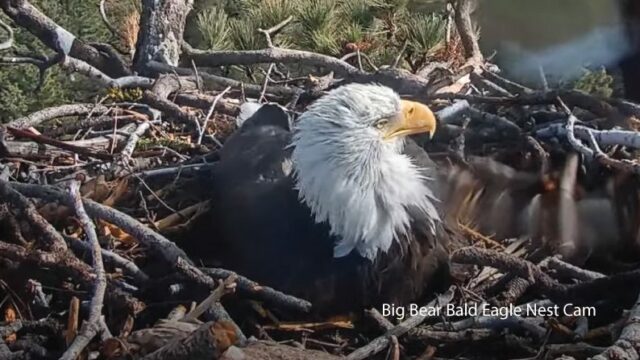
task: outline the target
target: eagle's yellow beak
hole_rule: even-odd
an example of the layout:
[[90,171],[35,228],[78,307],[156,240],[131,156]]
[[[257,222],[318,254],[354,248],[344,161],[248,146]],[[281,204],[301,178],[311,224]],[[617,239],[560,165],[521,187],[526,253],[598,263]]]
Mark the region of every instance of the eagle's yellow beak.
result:
[[389,124],[389,126],[385,132],[384,137],[386,139],[390,139],[399,136],[404,136],[421,133],[429,133],[430,137],[433,137],[436,129],[436,118],[432,111],[425,105],[417,102],[405,100],[401,100],[401,113],[398,119]]

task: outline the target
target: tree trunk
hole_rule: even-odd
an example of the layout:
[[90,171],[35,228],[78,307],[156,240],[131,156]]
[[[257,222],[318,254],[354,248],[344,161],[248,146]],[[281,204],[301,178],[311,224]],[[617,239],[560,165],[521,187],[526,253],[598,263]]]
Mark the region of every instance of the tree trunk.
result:
[[155,61],[177,67],[181,52],[181,45],[187,16],[192,8],[193,0],[143,0],[143,13],[141,14],[140,25],[134,60],[134,67],[137,72],[143,75],[147,70],[147,64],[151,61]]

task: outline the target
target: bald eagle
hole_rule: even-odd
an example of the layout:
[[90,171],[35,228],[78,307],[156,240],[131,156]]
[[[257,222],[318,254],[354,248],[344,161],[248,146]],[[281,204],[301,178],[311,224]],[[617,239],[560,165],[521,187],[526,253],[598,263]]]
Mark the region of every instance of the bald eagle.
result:
[[212,190],[212,211],[196,228],[192,242],[196,244],[194,255],[207,259],[215,258],[221,266],[234,270],[260,283],[311,301],[317,311],[345,312],[385,302],[399,304],[417,300],[448,274],[447,232],[444,228],[438,209],[436,168],[425,152],[408,135],[423,133],[434,134],[437,119],[428,107],[420,103],[403,100],[391,88],[369,84],[349,84],[330,91],[307,108],[292,125],[289,116],[277,105],[263,105],[228,139],[220,153],[220,160],[208,181]]

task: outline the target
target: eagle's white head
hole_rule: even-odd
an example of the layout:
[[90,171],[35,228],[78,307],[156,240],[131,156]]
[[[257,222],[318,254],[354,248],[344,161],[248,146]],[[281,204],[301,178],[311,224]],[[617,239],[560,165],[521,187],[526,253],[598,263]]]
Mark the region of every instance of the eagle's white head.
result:
[[434,232],[435,224],[440,219],[434,204],[436,200],[426,181],[426,169],[419,169],[403,152],[405,135],[427,132],[433,135],[436,125],[435,116],[427,106],[419,103],[403,100],[391,89],[380,85],[349,84],[333,90],[315,102],[300,117],[296,125],[292,143],[294,147],[292,158],[300,199],[310,208],[317,222],[328,222],[332,235],[336,235],[339,239],[334,248],[334,257],[345,256],[355,249],[363,256],[373,260],[380,251],[386,252],[394,240],[410,231],[411,216],[422,213]]

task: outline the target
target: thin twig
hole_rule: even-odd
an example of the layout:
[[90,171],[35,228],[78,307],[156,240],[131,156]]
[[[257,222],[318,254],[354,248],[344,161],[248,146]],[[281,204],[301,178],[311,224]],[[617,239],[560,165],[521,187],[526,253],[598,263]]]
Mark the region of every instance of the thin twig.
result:
[[268,29],[258,29],[258,31],[264,34],[269,48],[273,48],[274,46],[273,42],[272,41],[272,36],[274,36],[283,28],[290,22],[293,20],[293,16],[290,16],[278,24]]
[[275,66],[275,63],[271,63],[269,66],[267,71],[265,77],[262,90],[259,98],[258,102],[261,102],[266,101],[265,94],[267,90],[270,78],[270,75],[273,70]]
[[131,157],[139,140],[142,135],[147,132],[151,125],[149,121],[139,124],[135,131],[130,134],[127,142],[125,146],[121,152],[121,156],[123,160],[123,163],[128,164],[131,159]]
[[237,275],[233,274],[223,281],[219,281],[219,285],[213,290],[210,295],[182,318],[181,321],[192,321],[196,320],[199,316],[206,312],[212,305],[220,301],[224,295],[233,293],[235,291]]
[[105,25],[110,31],[112,34],[126,41],[127,37],[115,28],[110,22],[107,17],[105,6],[105,4],[106,0],[101,0],[99,5],[100,13],[102,19]]
[[220,100],[231,88],[232,87],[228,86],[214,98],[209,110],[201,127],[200,127],[198,123],[199,130],[198,128],[199,134],[197,144],[200,145],[202,141],[203,136],[206,130],[207,125],[209,120],[210,119],[217,104]]

